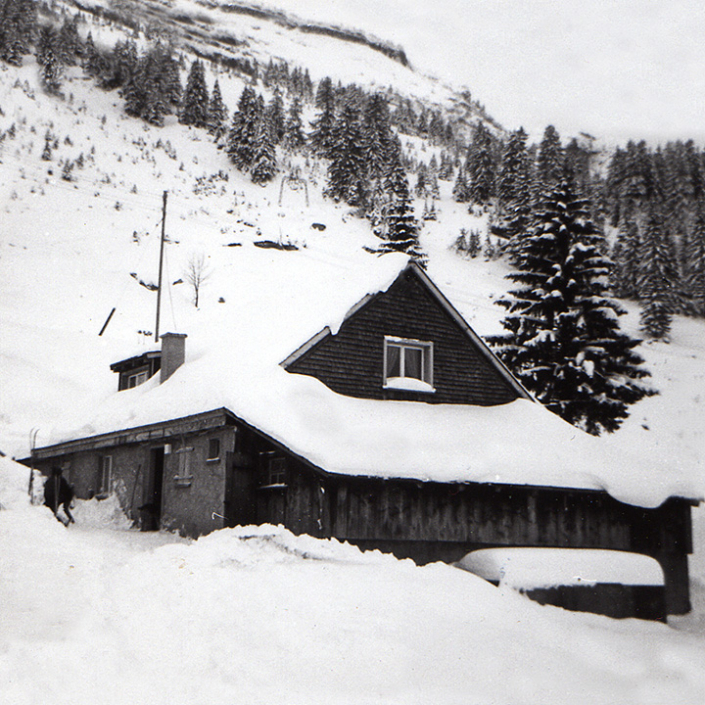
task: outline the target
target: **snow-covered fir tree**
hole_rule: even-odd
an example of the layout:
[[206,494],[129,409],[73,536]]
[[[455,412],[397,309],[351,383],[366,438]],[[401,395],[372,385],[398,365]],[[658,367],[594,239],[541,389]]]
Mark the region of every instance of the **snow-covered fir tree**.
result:
[[419,226],[415,217],[407,175],[401,162],[401,148],[392,151],[389,169],[384,181],[384,187],[387,199],[384,211],[383,222],[376,232],[383,241],[376,251],[379,255],[394,252],[404,252],[425,268],[428,258],[421,248],[419,241]]
[[210,98],[208,108],[208,115],[207,120],[208,130],[218,139],[225,129],[228,117],[228,110],[223,101],[220,87],[218,79],[216,78]]
[[140,117],[151,124],[159,126],[163,124],[164,116],[172,112],[173,108],[178,105],[181,95],[181,87],[177,65],[169,47],[160,43],[154,45],[141,55],[135,67],[132,66],[132,49],[129,42],[119,56],[118,72],[127,75],[127,81],[120,90],[125,102],[125,110],[129,115]]
[[254,144],[254,153],[250,175],[253,182],[261,185],[265,185],[273,179],[277,172],[276,148],[273,137],[273,128],[266,114],[262,114],[257,122]]
[[284,137],[286,120],[282,95],[280,90],[276,88],[269,103],[266,108],[266,117],[270,126],[270,136],[275,145],[280,144]]
[[186,85],[181,103],[179,122],[183,124],[201,128],[208,126],[209,106],[209,98],[205,75],[205,69],[202,61],[196,59],[192,62],[189,72]]
[[35,51],[35,55],[36,61],[40,68],[45,64],[47,55],[50,51],[56,60],[58,51],[56,51],[58,40],[56,31],[53,25],[49,24],[44,24],[39,28]]
[[472,142],[468,150],[466,169],[470,182],[469,186],[470,200],[479,205],[487,205],[495,194],[495,184],[496,172],[493,151],[493,140],[490,133],[483,123],[479,122],[473,130]]
[[631,217],[627,216],[621,220],[618,235],[612,253],[613,268],[611,272],[611,280],[614,293],[618,296],[624,298],[638,298],[638,286],[639,252],[640,244],[639,231],[636,221]]
[[78,15],[71,18],[65,17],[57,35],[56,50],[57,55],[62,64],[66,66],[74,66],[77,62],[77,56],[82,53],[83,43],[78,32]]
[[33,41],[37,28],[37,3],[33,0],[0,0],[0,59],[12,65],[18,66],[22,65],[22,57],[30,52],[30,47]]
[[299,151],[305,147],[306,143],[306,136],[303,130],[302,115],[302,108],[301,99],[296,95],[291,102],[287,116],[285,126],[284,140],[283,140],[285,148],[293,152]]
[[89,76],[95,78],[100,76],[103,72],[107,70],[106,61],[96,47],[93,38],[92,34],[89,30],[83,47],[82,64],[84,72]]
[[374,93],[367,101],[364,111],[362,129],[362,134],[364,142],[363,156],[367,166],[367,179],[371,184],[377,180],[382,179],[387,170],[394,137],[392,132],[390,116],[387,98],[379,93]]
[[41,82],[46,91],[51,94],[58,94],[60,90],[63,74],[63,66],[50,47],[44,53],[40,67]]
[[705,206],[701,201],[691,230],[685,257],[686,264],[684,274],[687,290],[691,300],[693,311],[696,315],[705,316]]
[[672,254],[669,250],[662,219],[656,208],[652,208],[643,230],[639,252],[639,276],[638,287],[641,306],[640,322],[642,331],[651,338],[662,339],[669,335],[676,301],[675,285],[677,274]]
[[466,203],[470,201],[470,189],[466,175],[465,169],[461,166],[458,170],[452,192],[453,198],[456,202],[462,203]]
[[564,155],[559,134],[554,125],[550,125],[545,128],[542,140],[540,144],[537,160],[537,178],[542,188],[547,188],[559,183],[563,176],[564,168]]
[[252,163],[256,148],[255,139],[257,126],[260,115],[260,103],[254,89],[250,86],[245,86],[239,98],[237,111],[233,115],[232,121],[227,140],[227,152],[230,159],[237,168],[243,171],[249,169]]
[[510,135],[505,147],[498,177],[497,192],[497,206],[494,216],[493,231],[510,240],[510,252],[518,246],[518,241],[526,230],[531,210],[532,191],[531,172],[526,144],[527,136],[522,127],[521,128]]
[[509,136],[503,154],[497,181],[497,191],[498,207],[509,210],[517,201],[524,201],[528,199],[528,195],[530,175],[526,145],[527,135],[523,128],[520,128]]
[[589,201],[577,197],[570,181],[565,178],[546,192],[535,212],[533,223],[516,254],[519,271],[507,275],[517,286],[498,302],[508,313],[502,323],[507,333],[489,339],[498,355],[541,403],[570,423],[594,434],[603,430],[614,431],[628,415],[628,407],[650,392],[640,381],[649,374],[642,366],[643,359],[633,350],[639,342],[621,331],[617,318],[625,312],[609,295],[608,278],[610,263],[603,254],[604,238],[589,218]]
[[336,201],[343,201],[353,206],[364,206],[366,199],[365,193],[367,184],[360,111],[352,98],[349,98],[343,106],[339,116],[336,120],[328,155],[330,160],[328,168],[325,194]]
[[309,135],[309,141],[315,155],[323,157],[329,157],[336,120],[335,114],[336,104],[335,94],[332,81],[329,77],[324,77],[319,83],[316,93],[315,105],[319,112],[311,123],[311,131]]

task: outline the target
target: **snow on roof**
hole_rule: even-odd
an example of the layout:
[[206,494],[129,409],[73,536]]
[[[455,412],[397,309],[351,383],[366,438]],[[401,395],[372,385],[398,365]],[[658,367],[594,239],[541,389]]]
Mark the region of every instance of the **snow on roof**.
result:
[[563,585],[593,585],[599,583],[615,583],[627,585],[664,585],[663,569],[654,558],[640,554],[619,551],[596,549],[537,548],[499,548],[495,549],[484,549],[472,552],[458,562],[458,566],[487,580],[519,588],[527,589]]
[[113,394],[79,410],[53,431],[52,444],[225,408],[318,467],[331,473],[444,482],[481,482],[606,490],[620,500],[643,506],[656,506],[672,495],[692,496],[692,491],[660,467],[647,468],[623,451],[617,458],[613,448],[571,426],[536,403],[523,399],[495,407],[361,399],[338,395],[314,378],[286,372],[278,363],[326,325],[334,332],[353,305],[371,293],[386,290],[409,261],[404,256],[390,255],[375,259],[365,255],[359,267],[294,254],[242,248],[236,271],[221,271],[221,286],[228,285],[227,306],[196,313],[189,322],[186,361],[163,385],[155,377],[139,387]]

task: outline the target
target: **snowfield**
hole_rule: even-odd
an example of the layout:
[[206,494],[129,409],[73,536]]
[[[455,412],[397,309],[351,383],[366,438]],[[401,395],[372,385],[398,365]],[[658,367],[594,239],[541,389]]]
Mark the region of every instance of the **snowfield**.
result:
[[697,703],[705,698],[705,638],[686,629],[635,620],[622,621],[539,606],[508,588],[497,588],[470,573],[440,563],[422,567],[377,552],[363,553],[347,544],[292,535],[281,527],[265,526],[223,530],[193,542],[165,533],[152,534],[126,530],[109,503],[78,502],[75,525],[66,530],[45,507],[30,505],[26,493],[27,469],[5,459],[0,464],[0,499],[1,572],[0,689],[2,702],[14,705],[53,703],[121,705],[134,702],[207,704],[215,701],[269,705],[323,701],[335,703],[479,703],[494,704]]
[[[9,459],[28,457],[33,439],[40,447],[82,428],[86,433],[148,413],[149,383],[116,399],[112,362],[153,348],[155,294],[138,283],[156,282],[162,193],[168,191],[165,295],[162,304],[162,331],[187,332],[187,366],[210,383],[184,389],[181,401],[209,405],[216,380],[208,372],[215,342],[227,340],[240,355],[262,355],[260,362],[275,365],[327,324],[335,329],[347,307],[368,293],[355,282],[389,281],[398,268],[362,250],[377,243],[367,224],[320,195],[326,172],[299,159],[311,195],[281,189],[281,177],[297,164],[287,162],[276,180],[263,189],[235,171],[205,132],[181,127],[172,115],[159,130],[124,115],[119,95],[98,91],[76,68],[68,71],[61,100],[44,95],[38,85],[36,63],[28,56],[20,70],[0,63],[0,68],[0,284],[0,602],[0,701],[2,705],[167,703],[269,705],[341,704],[538,705],[694,705],[705,700],[705,509],[693,510],[695,551],[691,561],[693,613],[665,624],[613,619],[538,606],[507,587],[496,588],[466,571],[437,563],[426,567],[334,542],[296,536],[273,526],[220,531],[193,542],[168,533],[136,533],[113,499],[76,503],[76,524],[66,528],[27,496],[29,470]],[[608,488],[624,498],[656,503],[666,490],[705,497],[705,321],[677,317],[670,341],[640,345],[658,395],[638,403],[618,433],[589,441],[597,449],[591,464],[622,467],[618,485]],[[462,228],[487,230],[486,216],[472,216],[451,198],[452,183],[442,181],[439,220],[426,223],[420,241],[429,256],[429,275],[480,336],[498,333],[503,311],[492,302],[507,289],[505,261],[461,258],[449,249]],[[338,68],[438,100],[447,92],[408,71],[361,50],[353,63]],[[314,78],[337,69],[312,37],[286,43],[309,62]],[[198,310],[183,276],[190,260],[202,253],[209,267]],[[242,77],[217,72],[224,98],[232,113],[244,84]],[[319,444],[331,419],[324,404],[312,410],[309,428]],[[123,35],[108,25],[90,24],[96,43],[111,44]],[[263,239],[296,243],[297,251],[262,250],[252,244]],[[586,484],[592,455],[585,451],[570,470]],[[262,48],[279,41],[264,24],[252,28]],[[61,178],[63,161],[85,158],[69,182]],[[622,326],[637,336],[638,308],[630,305]],[[47,130],[58,143],[49,162],[40,159]],[[274,339],[253,305],[271,308],[267,321],[278,328]],[[429,160],[431,149],[410,138],[404,145]],[[537,472],[543,459],[535,454],[527,464]],[[102,337],[97,336],[114,306],[115,312]],[[292,292],[288,306],[277,308],[286,292]],[[208,68],[209,88],[217,73]]]

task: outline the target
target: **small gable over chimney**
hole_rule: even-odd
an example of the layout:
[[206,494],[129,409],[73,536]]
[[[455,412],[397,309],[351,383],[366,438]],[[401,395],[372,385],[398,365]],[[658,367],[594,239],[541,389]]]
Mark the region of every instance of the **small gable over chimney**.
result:
[[160,384],[170,377],[185,361],[185,344],[186,334],[170,333],[166,333],[161,336],[162,346],[161,355]]

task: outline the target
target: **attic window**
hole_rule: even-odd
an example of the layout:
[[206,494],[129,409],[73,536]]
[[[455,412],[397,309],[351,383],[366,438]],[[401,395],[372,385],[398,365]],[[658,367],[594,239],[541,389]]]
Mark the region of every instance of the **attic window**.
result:
[[384,343],[384,388],[391,389],[400,389],[410,391],[418,391],[431,392],[435,391],[433,387],[433,342],[385,336]]
[[133,388],[142,384],[147,381],[148,377],[147,371],[143,371],[138,373],[134,374],[128,376],[127,383],[127,389]]

